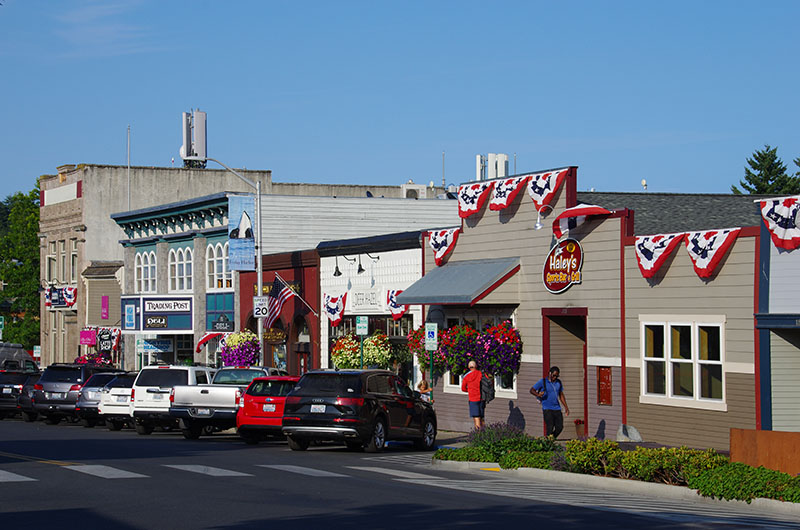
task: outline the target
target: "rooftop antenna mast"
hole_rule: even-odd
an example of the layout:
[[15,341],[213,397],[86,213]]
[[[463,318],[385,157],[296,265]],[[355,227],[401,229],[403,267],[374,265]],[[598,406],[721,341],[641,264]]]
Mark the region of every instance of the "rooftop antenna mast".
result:
[[443,151],[442,154],[442,187],[446,189],[445,169],[445,151]]

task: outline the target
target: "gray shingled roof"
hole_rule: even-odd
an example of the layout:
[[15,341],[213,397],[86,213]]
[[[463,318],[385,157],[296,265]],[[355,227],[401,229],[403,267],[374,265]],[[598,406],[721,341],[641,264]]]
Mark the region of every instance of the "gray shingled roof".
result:
[[577,192],[578,203],[593,204],[611,210],[628,208],[634,211],[634,230],[636,235],[650,235],[654,234],[751,226],[760,226],[761,218],[758,205],[754,200],[767,197],[755,195],[660,193],[642,192],[634,193],[612,192]]

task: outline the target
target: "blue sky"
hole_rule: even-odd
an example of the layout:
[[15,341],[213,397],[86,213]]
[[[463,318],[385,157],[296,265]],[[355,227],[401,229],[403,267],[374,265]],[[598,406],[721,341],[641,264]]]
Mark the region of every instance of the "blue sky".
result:
[[379,2],[85,0],[57,1],[3,0],[0,9],[0,197],[34,188],[36,178],[66,163],[126,164],[126,126],[132,129],[132,165],[179,166],[180,113],[196,107],[208,112],[208,154],[235,168],[272,169],[274,181],[369,184],[442,181],[442,151],[447,184],[473,179],[476,153],[507,152],[518,173],[577,164],[580,190],[638,191],[644,178],[650,191],[725,193],[742,178],[746,158],[765,144],[773,145],[792,173],[800,169],[791,161],[800,156],[797,67],[800,2],[690,1],[651,2],[427,1]]

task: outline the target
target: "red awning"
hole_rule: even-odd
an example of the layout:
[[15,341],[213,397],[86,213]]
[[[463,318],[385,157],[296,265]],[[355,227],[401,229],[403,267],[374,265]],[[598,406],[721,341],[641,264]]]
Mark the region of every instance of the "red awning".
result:
[[227,333],[219,332],[208,332],[197,342],[196,351],[198,354],[208,341],[216,337],[227,335]]

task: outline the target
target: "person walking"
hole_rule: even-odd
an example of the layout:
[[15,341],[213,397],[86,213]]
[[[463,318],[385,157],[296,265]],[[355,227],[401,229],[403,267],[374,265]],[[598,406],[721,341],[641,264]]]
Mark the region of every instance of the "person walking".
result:
[[475,429],[479,429],[485,426],[484,415],[485,404],[481,399],[481,384],[482,372],[477,369],[477,365],[475,361],[470,361],[468,365],[469,373],[462,379],[461,390],[468,393],[468,398],[470,415],[473,419]]
[[543,378],[533,385],[529,392],[536,397],[541,402],[546,429],[546,436],[553,435],[556,439],[563,429],[563,419],[561,407],[559,403],[563,404],[564,413],[569,417],[569,410],[563,390],[563,386],[559,378],[560,372],[558,366],[552,366],[549,371],[547,378]]

